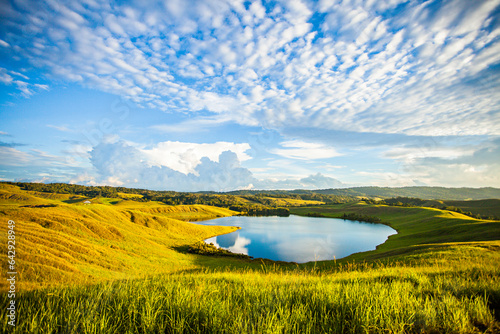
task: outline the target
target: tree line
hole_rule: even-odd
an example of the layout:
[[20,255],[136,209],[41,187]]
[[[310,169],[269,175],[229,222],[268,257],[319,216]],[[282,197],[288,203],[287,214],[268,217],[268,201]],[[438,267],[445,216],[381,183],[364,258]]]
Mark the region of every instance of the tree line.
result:
[[[473,218],[487,220],[500,220],[500,217],[493,214],[484,213],[480,213],[477,211],[482,209],[479,204],[474,213],[470,209],[462,208],[456,205],[451,205],[444,201],[422,200],[424,199],[409,197],[396,197],[382,200],[378,200],[365,198],[362,200],[369,204],[382,205],[396,206],[407,207],[428,207],[451,211],[459,213]],[[468,201],[469,205],[474,205],[475,201]]]

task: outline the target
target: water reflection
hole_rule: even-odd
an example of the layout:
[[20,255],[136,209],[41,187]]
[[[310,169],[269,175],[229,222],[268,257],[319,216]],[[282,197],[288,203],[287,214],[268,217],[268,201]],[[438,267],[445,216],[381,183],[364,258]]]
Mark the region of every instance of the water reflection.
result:
[[205,240],[206,243],[213,243],[217,247],[226,249],[234,253],[249,255],[249,251],[247,247],[251,242],[251,240],[247,238],[243,237],[239,235],[239,231],[238,231],[224,235],[213,237]]
[[385,225],[364,223],[339,219],[294,216],[286,217],[249,217],[238,216],[234,217],[227,217],[198,223],[208,225],[238,226],[242,228],[232,233],[207,239],[206,242],[236,253],[246,254],[258,258],[265,258],[276,260],[302,263],[312,261],[327,260],[335,258],[341,258],[357,252],[372,250],[378,245],[384,242],[389,235],[396,234],[395,230]]
[[239,237],[239,231],[235,231],[237,232],[222,235],[215,237],[216,241],[220,247],[227,248],[231,247],[231,246],[235,245]]

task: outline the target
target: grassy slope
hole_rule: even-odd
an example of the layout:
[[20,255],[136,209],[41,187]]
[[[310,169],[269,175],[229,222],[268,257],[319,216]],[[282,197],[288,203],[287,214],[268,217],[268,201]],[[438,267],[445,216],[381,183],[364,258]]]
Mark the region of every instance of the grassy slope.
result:
[[470,200],[474,200],[496,198],[500,198],[500,189],[496,188],[452,188],[436,187],[415,186],[411,187],[357,187],[341,189],[334,189],[316,190],[315,192],[326,194],[342,195],[389,198],[394,197],[414,197],[423,199]]
[[[176,252],[188,243],[224,231],[186,223],[181,220],[198,219],[232,214],[226,210],[203,206],[186,206],[172,207],[156,203],[140,203],[110,199],[99,199],[98,204],[82,205],[83,198],[49,194],[42,196],[4,187],[0,214],[3,218],[16,220],[19,240],[18,269],[25,270],[19,283],[32,288],[50,280],[82,283],[85,276],[90,282],[110,280],[96,285],[79,285],[68,288],[37,289],[20,293],[17,298],[19,315],[17,332],[152,333],[216,332],[295,333],[338,332],[355,333],[364,332],[397,333],[446,332],[467,333],[479,330],[497,331],[500,312],[500,239],[498,222],[479,221],[456,213],[426,208],[411,208],[365,205],[360,203],[294,209],[296,213],[318,212],[331,217],[351,212],[379,217],[399,231],[375,251],[353,255],[342,261],[330,261],[294,267],[259,263],[233,259],[210,258]],[[33,205],[57,204],[54,208],[19,207],[26,204]],[[385,261],[361,263],[362,259]],[[8,298],[2,293],[0,305]],[[4,332],[7,328],[5,322],[0,327]]]
[[453,206],[461,209],[465,212],[471,212],[474,214],[489,215],[493,216],[500,217],[500,199],[485,199],[487,200],[464,201],[442,201],[444,205],[449,206]]
[[324,202],[313,200],[306,200],[287,198],[286,198],[264,197],[268,200],[272,201],[273,205],[278,206],[300,206],[315,205],[319,205],[324,204]]
[[[124,199],[112,199],[106,198],[92,199],[92,205],[83,205],[85,197],[72,195],[30,192],[11,185],[0,184],[0,216],[16,221],[18,248],[17,261],[21,276],[21,287],[30,288],[56,282],[92,282],[103,279],[121,279],[202,266],[221,267],[231,266],[244,267],[255,267],[255,263],[228,259],[223,260],[183,253],[187,245],[208,237],[229,232],[232,228],[224,227],[202,226],[185,222],[232,215],[231,210],[201,205],[168,206],[157,202],[137,202]],[[341,261],[399,258],[415,252],[438,251],[443,247],[455,247],[461,243],[476,244],[491,241],[491,245],[497,245],[500,238],[500,223],[475,219],[453,212],[429,208],[413,208],[367,205],[362,202],[325,206],[295,208],[291,211],[296,214],[319,213],[330,218],[352,212],[378,217],[400,232],[374,251],[353,255]],[[2,253],[5,254],[5,235],[6,224],[1,225]],[[332,267],[332,261],[324,261],[319,266]],[[5,289],[5,283],[1,282],[0,287]],[[57,205],[54,207],[40,207],[46,205]]]
[[[224,227],[203,226],[184,222],[227,216],[234,214],[231,210],[200,205],[170,207],[159,203],[141,203],[102,198],[92,200],[93,204],[83,205],[84,198],[59,194],[34,193],[20,190],[17,186],[1,185],[0,192],[0,216],[4,222],[0,227],[1,248],[2,258],[6,255],[6,222],[10,219],[16,221],[16,263],[19,274],[19,284],[21,288],[29,288],[58,283],[76,283],[93,282],[104,279],[116,279],[136,277],[192,267],[205,258],[179,253],[176,249],[208,237],[229,232],[234,228]],[[5,289],[6,281],[1,279],[0,288]],[[39,207],[43,205],[57,205],[54,207]],[[209,262],[214,259],[205,259]]]
[[[186,272],[160,276],[143,280],[131,280],[67,289],[39,290],[23,294],[19,304],[19,314],[23,315],[17,327],[18,332],[47,333],[51,332],[104,333],[368,333],[467,333],[489,329],[489,333],[495,333],[500,329],[495,322],[491,309],[499,299],[498,266],[470,261],[465,264],[457,258],[450,264],[426,268],[402,266],[372,268],[356,266],[330,272],[302,271],[282,272],[271,267],[261,271],[216,271]],[[459,271],[451,266],[458,265]]]
[[[346,264],[333,267],[289,270],[271,265],[264,265],[258,270],[188,270],[141,279],[115,281],[91,286],[78,286],[69,288],[35,290],[21,294],[18,298],[18,311],[21,315],[15,332],[48,333],[52,332],[83,333],[366,333],[497,333],[500,328],[494,312],[499,312],[500,302],[500,252],[472,247],[459,247],[455,250],[435,257],[433,262],[420,261],[385,264]],[[0,304],[7,298],[0,295]]]
[[448,247],[461,244],[477,244],[500,245],[500,222],[479,220],[454,212],[430,208],[411,208],[380,205],[367,205],[362,202],[327,206],[302,208],[294,208],[291,212],[295,214],[304,215],[308,213],[318,213],[326,217],[339,217],[344,213],[354,213],[379,217],[385,223],[397,230],[398,234],[390,236],[388,240],[374,251],[351,255],[342,261],[359,260],[371,260],[395,257],[414,252],[422,252],[426,250],[434,251],[438,247]]

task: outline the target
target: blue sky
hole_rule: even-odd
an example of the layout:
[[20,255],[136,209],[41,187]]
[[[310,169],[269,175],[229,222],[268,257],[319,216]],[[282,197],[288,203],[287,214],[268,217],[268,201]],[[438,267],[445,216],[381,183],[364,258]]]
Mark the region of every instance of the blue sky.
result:
[[327,188],[361,185],[396,186],[430,185],[439,186],[500,187],[500,1],[402,1],[304,1],[175,0],[157,1],[44,1],[19,0],[0,3],[0,180],[99,184],[182,191],[202,190]]

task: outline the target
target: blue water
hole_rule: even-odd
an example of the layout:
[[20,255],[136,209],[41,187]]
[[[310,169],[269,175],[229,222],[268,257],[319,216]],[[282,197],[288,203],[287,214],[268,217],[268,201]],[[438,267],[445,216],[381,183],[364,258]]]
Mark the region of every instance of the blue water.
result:
[[385,242],[390,235],[397,233],[393,228],[382,224],[372,224],[340,219],[296,216],[292,215],[288,217],[257,217],[239,216],[227,217],[201,222],[197,224],[241,227],[240,230],[227,234],[217,236],[204,241],[236,253],[244,254],[257,258],[263,258],[280,261],[303,263],[313,261],[329,260],[342,258],[354,253],[374,250],[376,246]]

